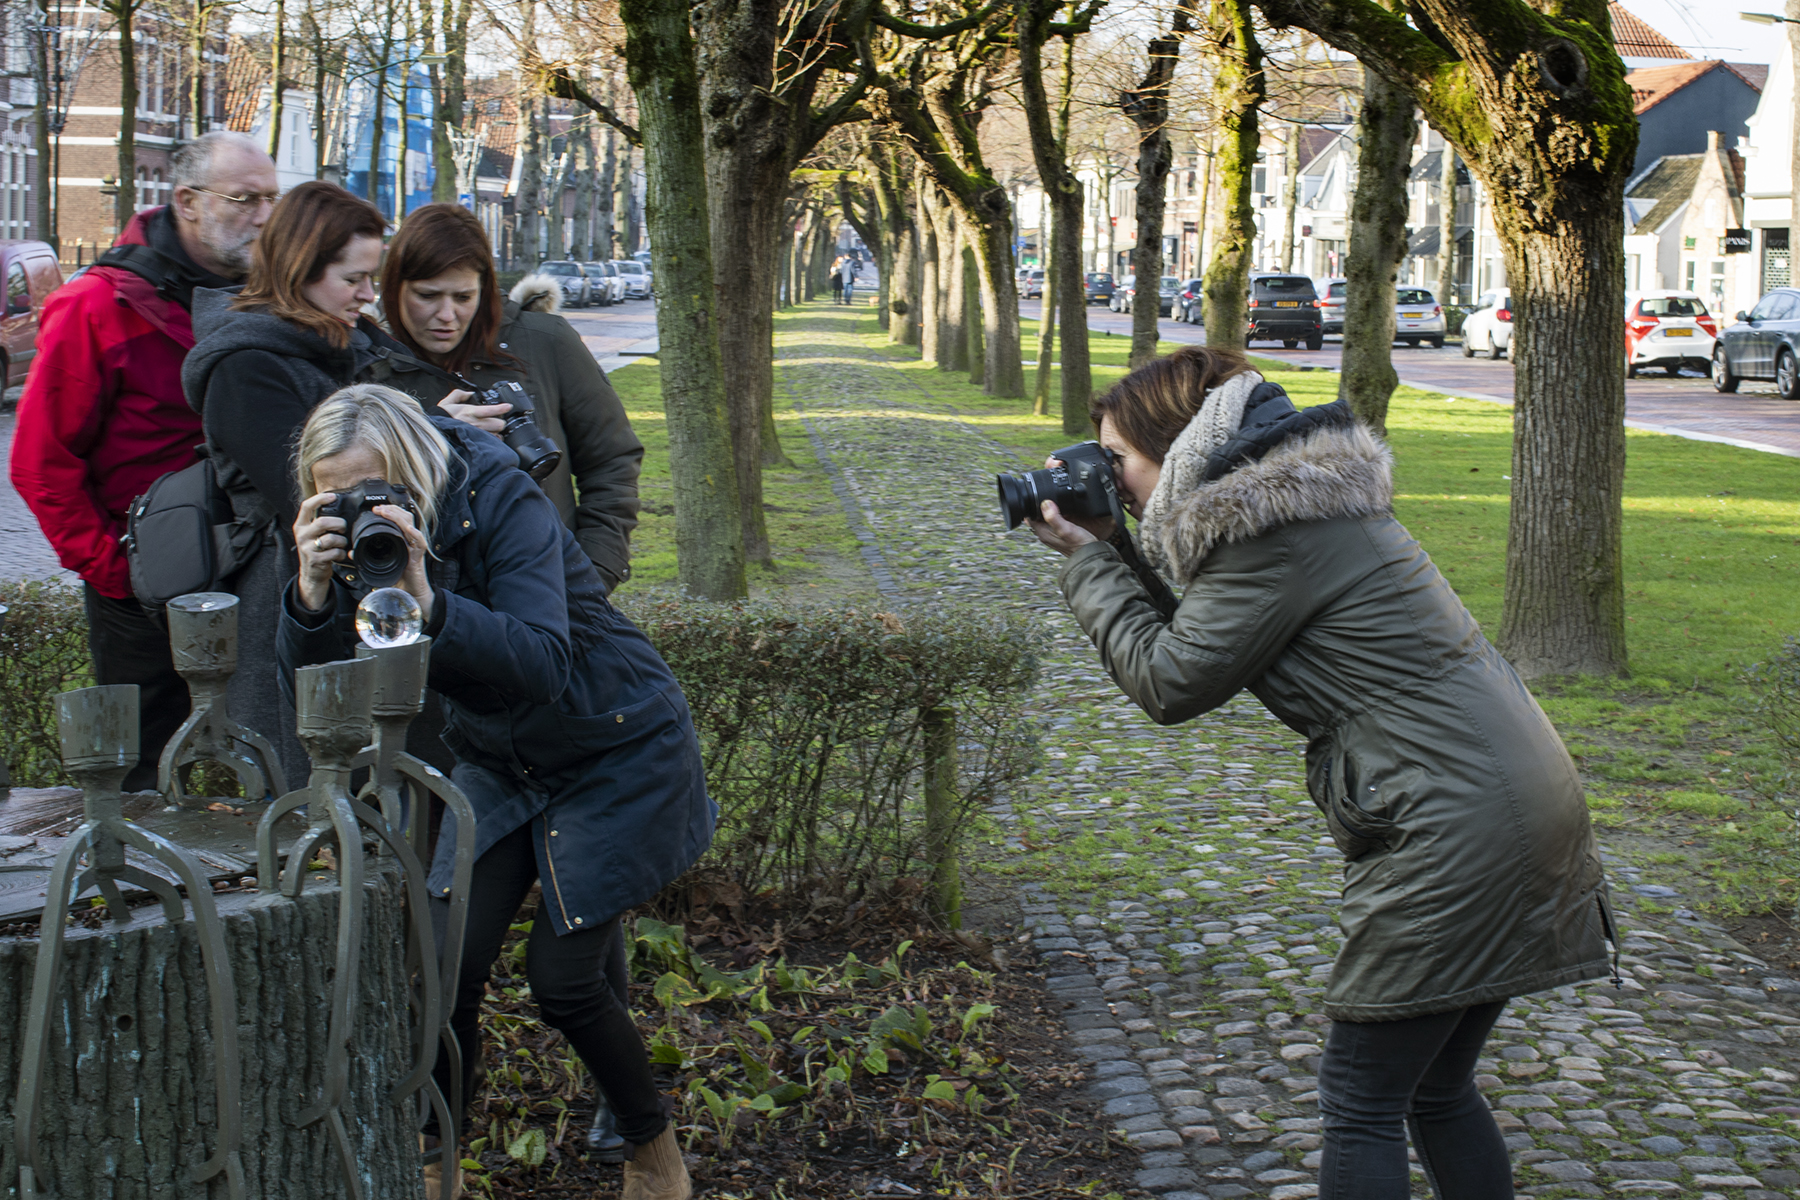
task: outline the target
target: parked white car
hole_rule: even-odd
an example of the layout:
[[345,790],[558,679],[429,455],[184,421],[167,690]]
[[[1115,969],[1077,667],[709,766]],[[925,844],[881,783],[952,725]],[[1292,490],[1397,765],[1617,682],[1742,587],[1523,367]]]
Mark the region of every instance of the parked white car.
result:
[[1490,358],[1498,359],[1509,354],[1513,326],[1509,289],[1501,288],[1483,293],[1478,299],[1475,309],[1465,317],[1462,332],[1464,357],[1473,357],[1477,351],[1486,351]]
[[1422,287],[1401,286],[1396,289],[1396,340],[1415,347],[1422,342],[1428,342],[1435,348],[1443,347],[1446,323],[1442,307],[1432,292]]
[[626,297],[634,299],[650,298],[651,293],[651,277],[643,264],[635,259],[612,260],[612,265],[624,279]]
[[1649,290],[1627,294],[1625,314],[1625,358],[1627,378],[1634,378],[1641,369],[1660,366],[1670,376],[1676,376],[1684,365],[1703,371],[1709,370],[1719,326],[1701,297],[1693,292],[1670,290]]
[[582,265],[585,272],[595,279],[595,294],[596,302],[607,307],[625,300],[625,284],[623,279],[616,271],[609,262],[584,262]]

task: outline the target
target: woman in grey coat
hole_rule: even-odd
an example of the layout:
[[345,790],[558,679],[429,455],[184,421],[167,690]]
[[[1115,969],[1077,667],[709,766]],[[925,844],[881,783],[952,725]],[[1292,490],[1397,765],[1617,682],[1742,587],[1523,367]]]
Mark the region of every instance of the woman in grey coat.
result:
[[1566,748],[1519,678],[1489,642],[1421,547],[1392,516],[1391,453],[1339,403],[1300,411],[1234,353],[1191,346],[1139,368],[1094,403],[1093,416],[1151,563],[1185,592],[1169,613],[1108,542],[1111,522],[1070,523],[1047,501],[1034,532],[1067,558],[1058,581],[1117,684],[1159,724],[1190,720],[1249,688],[1278,719],[1307,736],[1307,785],[1346,860],[1340,923],[1345,936],[1324,1001],[1332,1025],[1318,1078],[1325,1137],[1319,1194],[1326,1200],[1399,1200],[1408,1195],[1407,1129],[1436,1196],[1448,1200],[1512,1197],[1511,1168],[1498,1130],[1472,1079],[1476,1057],[1508,997],[1607,975],[1608,918],[1602,875],[1581,786]]

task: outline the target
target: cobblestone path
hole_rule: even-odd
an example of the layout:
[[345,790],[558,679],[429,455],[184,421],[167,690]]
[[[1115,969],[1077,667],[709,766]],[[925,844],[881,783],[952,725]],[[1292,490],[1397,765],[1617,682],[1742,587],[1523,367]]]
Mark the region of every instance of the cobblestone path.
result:
[[[1138,1185],[1169,1200],[1296,1199],[1315,1196],[1320,1128],[1314,1078],[1327,1021],[1317,1006],[1339,940],[1334,918],[1342,862],[1302,785],[1302,741],[1246,693],[1215,713],[1174,729],[1155,726],[1119,694],[1062,604],[1052,578],[1058,561],[1025,533],[999,534],[992,473],[1028,466],[901,372],[871,370],[881,359],[841,333],[848,323],[822,315],[803,342],[784,347],[777,386],[799,402],[884,590],[899,610],[946,599],[1024,608],[1043,623],[1044,686],[1036,702],[1049,761],[1026,796],[995,808],[1001,871],[1016,880],[1028,929],[1106,1116],[1141,1153]],[[1778,975],[1718,928],[1679,905],[1681,882],[1606,856],[1623,929],[1625,986],[1571,986],[1515,1000],[1498,1023],[1479,1077],[1513,1153],[1519,1191],[1540,1196],[1800,1197],[1799,982]]]

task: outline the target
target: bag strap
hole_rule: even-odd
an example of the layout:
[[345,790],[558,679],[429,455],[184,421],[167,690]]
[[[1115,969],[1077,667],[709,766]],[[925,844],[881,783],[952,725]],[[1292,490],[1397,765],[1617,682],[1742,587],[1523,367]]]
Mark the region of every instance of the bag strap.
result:
[[120,269],[136,275],[152,285],[160,297],[178,304],[185,309],[191,309],[193,290],[202,283],[202,277],[182,263],[146,244],[125,244],[111,247],[96,259],[94,265]]
[[459,389],[478,394],[483,390],[476,384],[459,374],[449,371],[413,354],[384,347],[375,347],[372,352],[376,359],[404,363],[418,368]]

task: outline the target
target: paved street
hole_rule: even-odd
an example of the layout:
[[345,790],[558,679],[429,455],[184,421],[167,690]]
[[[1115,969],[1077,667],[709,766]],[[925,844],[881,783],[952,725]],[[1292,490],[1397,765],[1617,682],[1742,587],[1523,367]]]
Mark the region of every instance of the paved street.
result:
[[[777,387],[801,401],[818,456],[835,474],[887,602],[903,617],[908,605],[956,601],[1021,610],[1040,625],[1043,683],[1033,705],[1049,762],[1024,791],[988,809],[1001,834],[998,869],[1013,882],[1037,953],[1107,1121],[1140,1150],[1138,1185],[1171,1200],[1302,1200],[1316,1195],[1321,1139],[1315,1075],[1327,1022],[1318,1005],[1339,940],[1335,915],[1344,864],[1303,786],[1302,741],[1246,694],[1193,723],[1161,729],[1121,696],[1062,604],[1053,580],[1058,560],[1025,534],[994,531],[991,473],[1025,466],[947,407],[896,402],[869,354],[823,311],[805,339],[808,362],[783,366]],[[1800,1193],[1800,1116],[1793,1046],[1800,1043],[1800,986],[1681,904],[1687,883],[1675,869],[1631,860],[1602,843],[1623,930],[1623,987],[1597,981],[1510,1002],[1480,1063],[1478,1080],[1504,1133],[1522,1194],[1563,1197],[1656,1194],[1707,1200],[1785,1200]]]
[[[1627,381],[1627,422],[1631,427],[1728,442],[1800,457],[1800,404],[1779,400],[1771,384],[1745,382],[1736,396],[1719,395],[1705,376],[1691,370],[1672,380],[1657,373]],[[1507,403],[1513,398],[1513,372],[1510,360],[1465,359],[1456,343],[1440,348],[1394,346],[1392,360],[1404,384]],[[1320,351],[1286,350],[1277,342],[1259,342],[1250,347],[1255,354],[1307,366],[1338,369],[1342,356],[1341,338],[1331,335]],[[1129,339],[1132,317],[1096,305],[1089,308],[1089,328]],[[1163,318],[1159,323],[1159,335],[1167,344],[1204,344],[1204,328]],[[1040,300],[1022,302],[1021,315],[1034,320],[1041,314]]]

